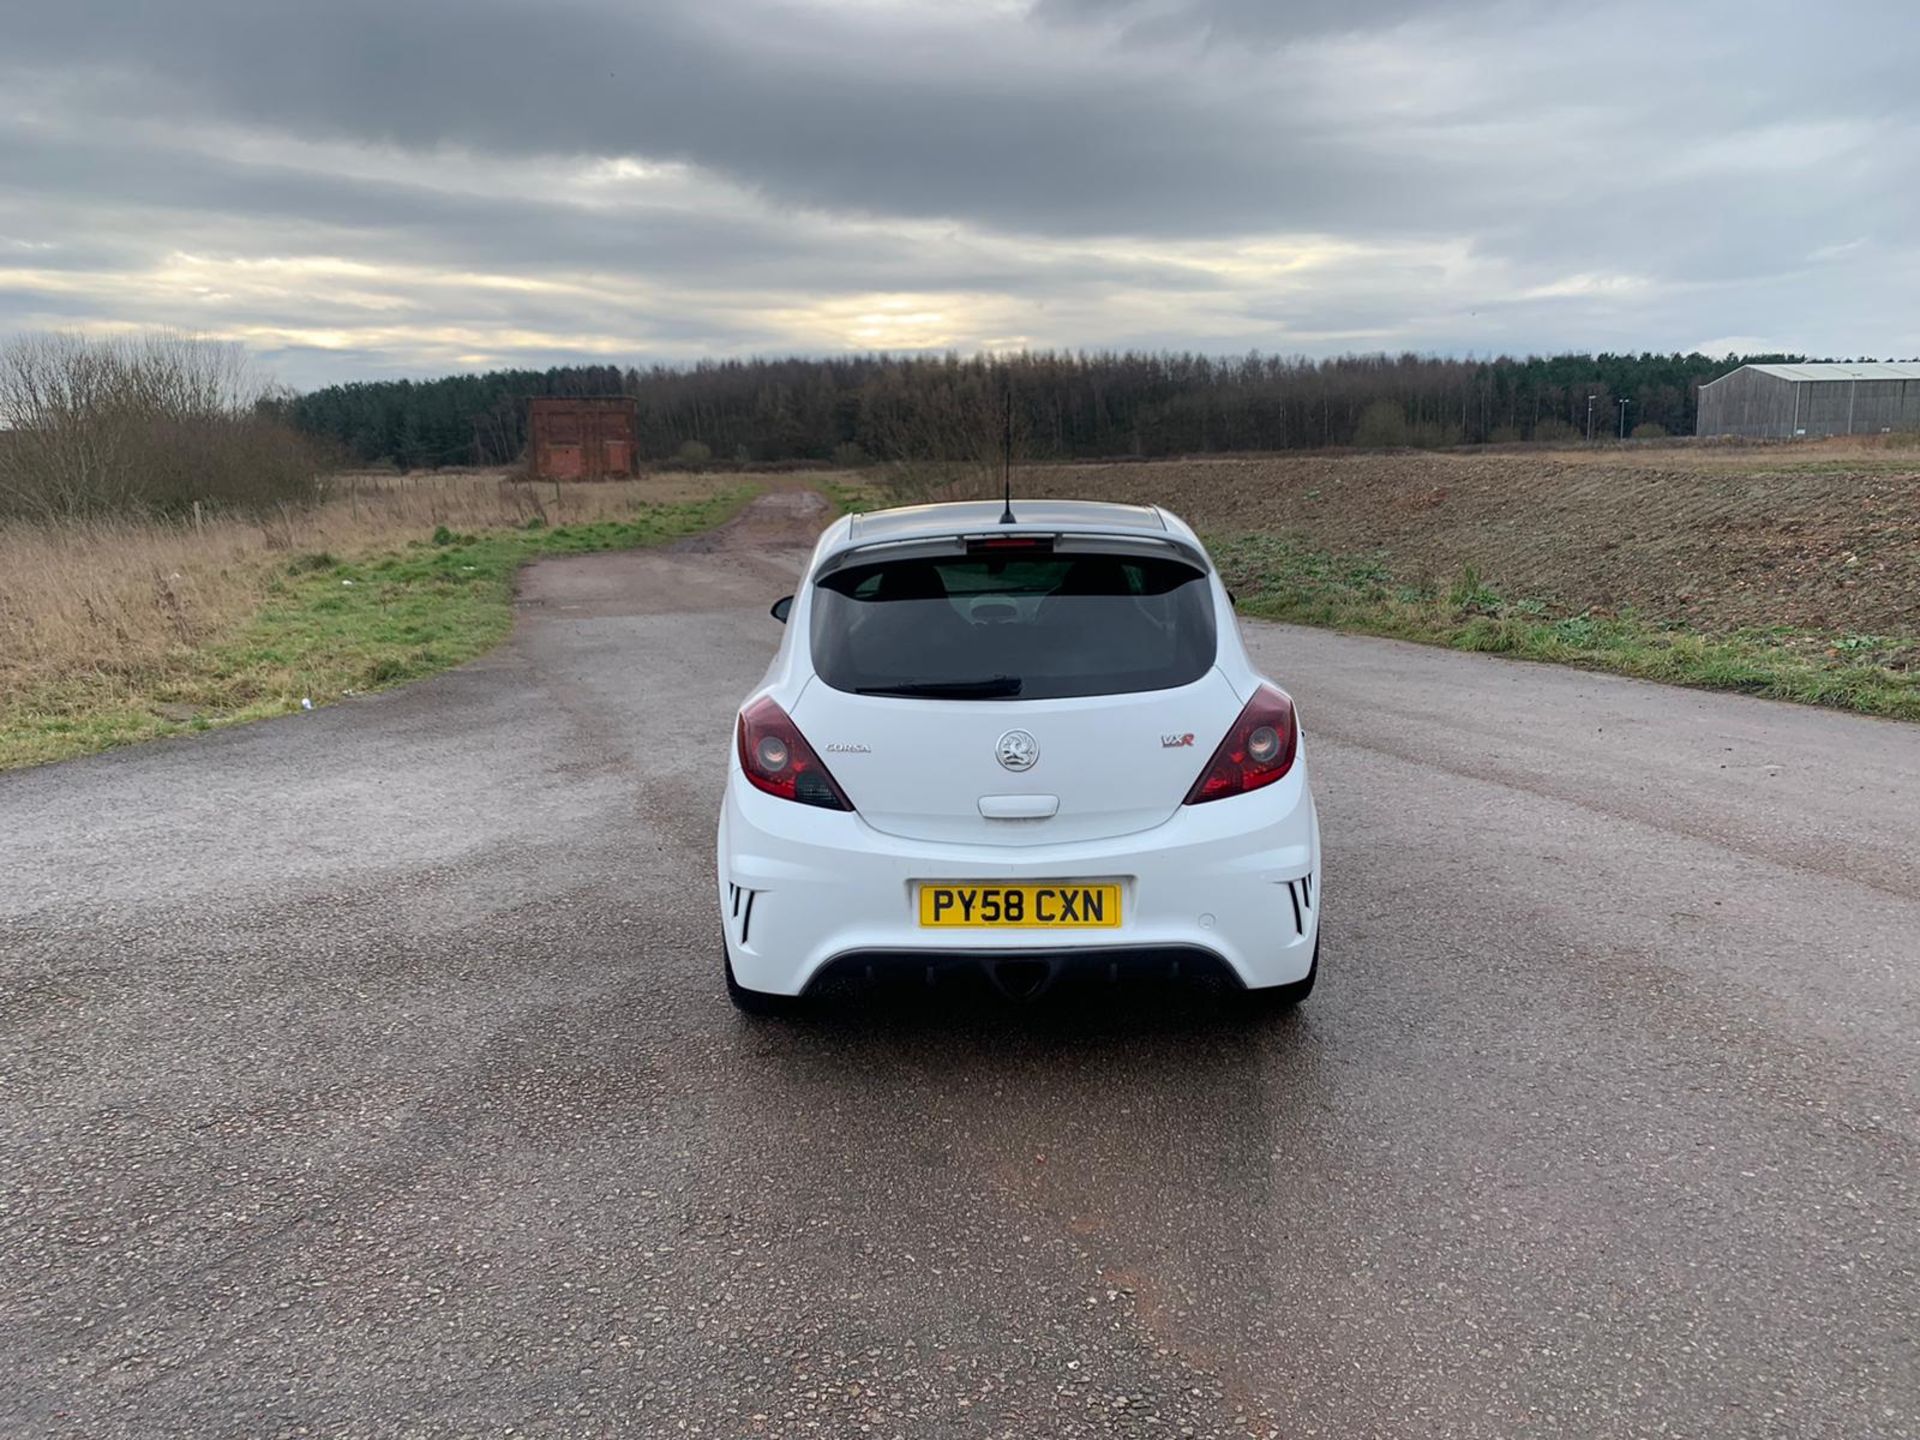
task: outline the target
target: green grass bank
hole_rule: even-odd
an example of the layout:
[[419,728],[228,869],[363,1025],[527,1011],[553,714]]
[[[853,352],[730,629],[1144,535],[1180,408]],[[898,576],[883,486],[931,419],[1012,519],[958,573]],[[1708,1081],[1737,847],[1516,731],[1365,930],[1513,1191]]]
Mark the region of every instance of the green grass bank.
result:
[[1737,692],[1912,721],[1920,721],[1920,642],[1916,637],[1813,633],[1782,625],[1706,635],[1677,622],[1645,619],[1627,608],[1607,614],[1498,593],[1469,568],[1444,587],[1397,580],[1384,556],[1334,556],[1289,536],[1257,533],[1209,537],[1207,543],[1242,613],[1264,618],[1597,670],[1678,685]]

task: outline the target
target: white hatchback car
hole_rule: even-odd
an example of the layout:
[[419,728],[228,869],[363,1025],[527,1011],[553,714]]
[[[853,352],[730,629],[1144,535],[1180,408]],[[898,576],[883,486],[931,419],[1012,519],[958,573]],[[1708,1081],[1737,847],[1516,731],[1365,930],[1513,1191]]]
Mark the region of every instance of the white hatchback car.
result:
[[789,627],[766,675],[739,712],[718,832],[718,879],[728,993],[742,1010],[772,1013],[833,978],[901,975],[930,982],[954,967],[975,970],[1015,999],[1038,995],[1064,973],[1210,975],[1251,996],[1286,1006],[1305,997],[1317,976],[1321,838],[1292,700],[1255,670],[1242,645],[1229,596],[1192,529],[1159,508],[1020,499],[1004,517],[1000,502],[926,505],[841,518],[818,541],[798,592],[772,608]]

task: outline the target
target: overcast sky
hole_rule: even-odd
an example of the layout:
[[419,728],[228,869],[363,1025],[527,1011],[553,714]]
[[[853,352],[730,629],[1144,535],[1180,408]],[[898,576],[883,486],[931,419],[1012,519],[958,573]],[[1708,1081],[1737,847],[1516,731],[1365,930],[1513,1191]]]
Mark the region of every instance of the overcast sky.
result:
[[291,384],[591,358],[638,364],[760,352],[1133,346],[1315,354],[1401,348],[1452,354],[1593,349],[1799,350],[1824,355],[1920,356],[1920,5],[1913,0],[1678,0],[1586,6],[1393,0],[343,0],[12,0],[0,9],[0,330],[171,326],[247,341]]

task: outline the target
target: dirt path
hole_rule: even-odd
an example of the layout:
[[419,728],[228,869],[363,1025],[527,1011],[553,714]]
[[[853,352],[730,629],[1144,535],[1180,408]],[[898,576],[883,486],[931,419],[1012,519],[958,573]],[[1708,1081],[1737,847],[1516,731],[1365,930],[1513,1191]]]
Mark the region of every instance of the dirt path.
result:
[[831,503],[817,491],[784,487],[758,496],[725,524],[656,551],[617,551],[539,561],[522,572],[516,604],[523,612],[575,617],[629,613],[636,602],[658,612],[701,610],[738,602],[743,583],[756,582],[769,603],[789,592],[809,553],[835,512]]

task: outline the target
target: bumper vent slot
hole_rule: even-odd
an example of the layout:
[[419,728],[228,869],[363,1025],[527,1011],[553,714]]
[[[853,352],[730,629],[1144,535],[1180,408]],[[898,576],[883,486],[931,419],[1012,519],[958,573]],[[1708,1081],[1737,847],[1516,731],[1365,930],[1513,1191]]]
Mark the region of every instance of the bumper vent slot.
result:
[[744,946],[749,942],[753,908],[758,892],[729,882],[728,886],[731,915],[738,925],[739,943]]
[[1287,883],[1297,935],[1304,936],[1305,932],[1304,919],[1313,908],[1313,885],[1311,874]]

